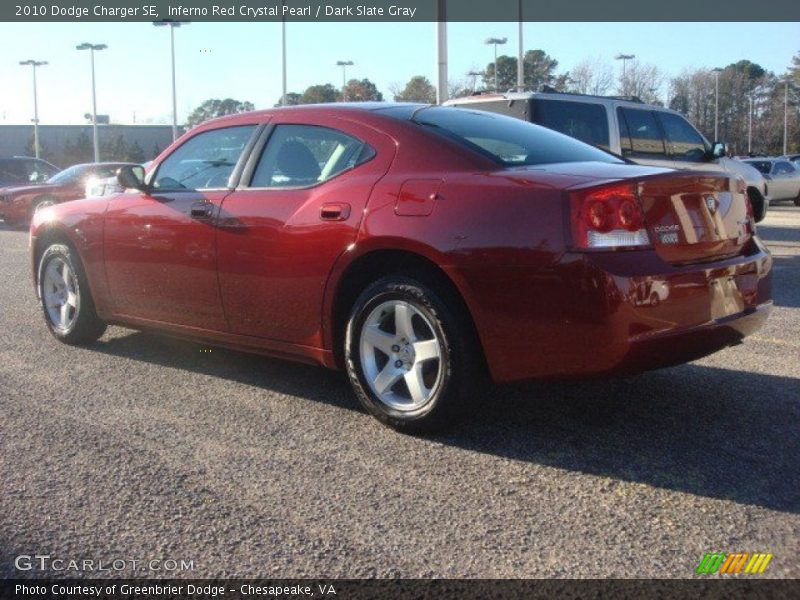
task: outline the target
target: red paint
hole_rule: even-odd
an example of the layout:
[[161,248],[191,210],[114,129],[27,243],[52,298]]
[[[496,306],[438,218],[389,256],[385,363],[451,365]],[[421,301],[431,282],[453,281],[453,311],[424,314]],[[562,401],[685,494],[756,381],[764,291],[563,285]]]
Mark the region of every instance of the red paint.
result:
[[[771,303],[771,257],[751,231],[742,194],[723,177],[695,173],[678,176],[673,172],[631,165],[580,163],[505,169],[414,124],[350,106],[288,108],[226,117],[191,130],[177,145],[203,131],[228,125],[293,123],[329,126],[369,143],[377,154],[370,160],[320,185],[291,189],[237,189],[158,196],[136,192],[60,205],[37,215],[31,228],[35,242],[53,229],[69,237],[83,259],[100,316],[110,321],[139,328],[152,328],[228,346],[335,366],[333,312],[341,280],[358,260],[376,251],[395,250],[417,255],[437,266],[461,294],[474,322],[493,378],[501,382],[528,378],[633,372],[690,360],[736,342],[762,325]],[[643,247],[616,250],[580,249],[573,239],[572,203],[575,196],[621,182],[635,187],[651,244]],[[674,245],[653,228],[691,225],[692,244],[683,236]],[[725,213],[710,214],[704,196],[719,195],[733,206]],[[207,219],[191,218],[191,206],[202,199],[215,209]],[[621,219],[641,217],[625,206]],[[340,209],[340,218],[323,218],[327,211]],[[172,147],[158,158],[151,171],[172,152]]]

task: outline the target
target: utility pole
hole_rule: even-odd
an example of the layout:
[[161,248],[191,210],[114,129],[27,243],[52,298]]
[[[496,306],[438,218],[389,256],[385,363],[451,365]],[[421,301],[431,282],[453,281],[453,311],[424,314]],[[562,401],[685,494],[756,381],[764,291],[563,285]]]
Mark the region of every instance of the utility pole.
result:
[[437,0],[437,103],[442,105],[448,98],[448,58],[447,35],[446,6],[446,0]]
[[34,124],[34,151],[36,159],[40,158],[39,122],[38,111],[38,100],[37,85],[36,68],[49,64],[45,61],[36,61],[31,59],[24,61],[20,61],[19,64],[25,66],[32,66],[33,82],[34,114],[33,122]]
[[523,26],[523,21],[522,0],[518,0],[518,53],[517,76],[517,86],[518,92],[524,92],[524,71]]
[[75,47],[78,50],[90,50],[91,60],[92,101],[93,108],[92,119],[93,132],[94,162],[99,163],[99,146],[97,122],[96,92],[94,55],[95,51],[105,50],[108,46],[104,44],[83,43]]

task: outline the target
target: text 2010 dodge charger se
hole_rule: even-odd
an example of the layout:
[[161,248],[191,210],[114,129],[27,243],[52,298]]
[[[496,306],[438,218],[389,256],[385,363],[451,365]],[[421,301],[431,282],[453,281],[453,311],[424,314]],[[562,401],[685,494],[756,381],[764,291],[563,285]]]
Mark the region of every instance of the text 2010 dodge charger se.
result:
[[692,360],[736,343],[762,325],[771,304],[771,257],[757,236],[742,182],[718,173],[683,172],[639,166],[552,131],[508,117],[455,108],[400,104],[358,104],[283,108],[224,117],[196,127],[154,161],[146,176],[127,166],[118,175],[127,192],[115,196],[75,201],[38,211],[31,228],[33,272],[45,319],[57,340],[85,344],[99,338],[108,323],[164,331],[220,345],[345,368],[364,407],[383,422],[399,428],[420,429],[443,424],[458,413],[484,372],[500,382],[533,378],[633,373]]

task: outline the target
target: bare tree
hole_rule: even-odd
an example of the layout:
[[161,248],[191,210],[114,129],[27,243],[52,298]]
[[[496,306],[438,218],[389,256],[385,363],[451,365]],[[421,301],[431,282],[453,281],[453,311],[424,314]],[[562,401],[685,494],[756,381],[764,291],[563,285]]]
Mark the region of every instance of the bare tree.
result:
[[614,82],[614,73],[613,68],[609,63],[598,58],[587,58],[577,64],[569,73],[570,79],[570,91],[586,94],[605,95],[613,88]]
[[618,85],[618,94],[625,96],[636,96],[648,103],[660,103],[658,94],[661,87],[664,82],[665,77],[657,66],[651,64],[643,63],[637,60],[633,60],[627,67],[624,76],[620,75]]

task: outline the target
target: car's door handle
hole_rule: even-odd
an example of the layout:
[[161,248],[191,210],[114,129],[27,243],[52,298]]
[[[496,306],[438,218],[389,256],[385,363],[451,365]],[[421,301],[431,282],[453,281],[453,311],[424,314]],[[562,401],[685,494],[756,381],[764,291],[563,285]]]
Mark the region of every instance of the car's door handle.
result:
[[210,218],[213,213],[213,203],[203,201],[192,204],[190,211],[190,217],[198,219],[203,219]]
[[349,204],[345,203],[327,203],[322,205],[320,212],[320,217],[323,220],[338,221],[346,220],[350,216],[351,208]]

